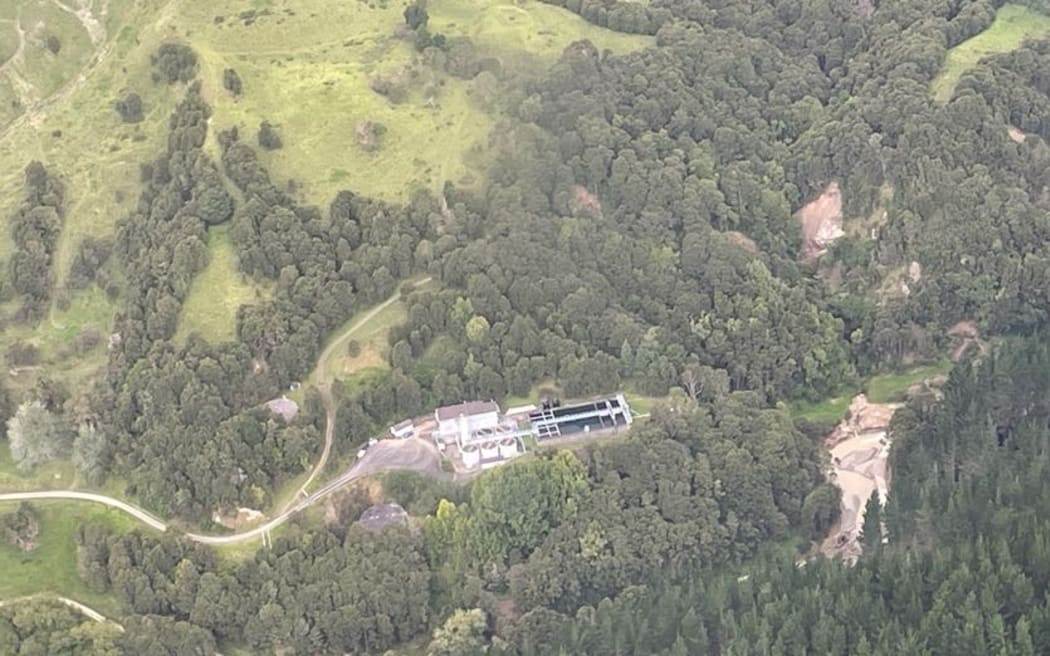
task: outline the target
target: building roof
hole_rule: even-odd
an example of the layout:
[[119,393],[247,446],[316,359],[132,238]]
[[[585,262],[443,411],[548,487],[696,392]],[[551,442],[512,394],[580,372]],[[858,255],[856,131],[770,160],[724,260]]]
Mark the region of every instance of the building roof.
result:
[[391,503],[392,504],[381,504],[372,506],[363,512],[357,523],[369,530],[379,530],[391,525],[404,525],[407,521],[407,513],[400,505]]
[[460,416],[471,416],[484,414],[492,412],[499,412],[499,405],[493,401],[472,401],[450,406],[441,407],[437,409],[437,416],[439,421],[454,419]]
[[287,421],[291,421],[298,414],[298,406],[296,402],[285,397],[281,397],[267,402],[266,404],[270,411],[282,417]]
[[395,431],[400,431],[405,429],[414,427],[414,423],[412,419],[406,419],[390,427]]

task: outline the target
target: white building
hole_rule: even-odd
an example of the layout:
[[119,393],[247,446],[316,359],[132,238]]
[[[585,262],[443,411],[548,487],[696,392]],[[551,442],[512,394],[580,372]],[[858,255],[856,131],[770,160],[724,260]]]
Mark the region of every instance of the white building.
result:
[[461,445],[471,441],[472,436],[479,431],[494,431],[500,424],[500,410],[498,404],[493,401],[473,401],[450,406],[441,407],[435,410],[435,418],[437,422],[437,428],[434,434],[436,442],[447,444],[455,441]]
[[406,439],[413,437],[415,434],[415,429],[413,421],[410,418],[390,427],[389,431],[393,438]]

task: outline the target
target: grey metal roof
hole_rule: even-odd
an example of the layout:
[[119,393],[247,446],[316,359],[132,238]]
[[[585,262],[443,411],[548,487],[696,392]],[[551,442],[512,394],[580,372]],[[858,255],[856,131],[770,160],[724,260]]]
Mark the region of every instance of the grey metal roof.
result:
[[493,401],[471,401],[449,406],[438,408],[437,413],[438,420],[446,420],[453,419],[460,416],[471,416],[483,414],[491,412],[499,412],[499,405]]
[[267,407],[275,414],[279,415],[287,421],[291,421],[297,414],[299,409],[296,402],[285,397],[281,397],[270,401],[266,403]]
[[407,521],[407,513],[400,505],[391,503],[375,505],[365,510],[362,514],[357,523],[369,530],[378,530],[391,525],[404,525]]

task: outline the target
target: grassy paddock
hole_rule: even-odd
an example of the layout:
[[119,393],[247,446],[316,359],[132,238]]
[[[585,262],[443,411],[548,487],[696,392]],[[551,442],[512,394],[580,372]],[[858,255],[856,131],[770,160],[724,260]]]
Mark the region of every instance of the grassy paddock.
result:
[[[111,328],[113,305],[102,291],[94,287],[71,294],[69,307],[63,311],[53,306],[49,316],[36,325],[10,324],[0,332],[0,351],[5,350],[16,342],[23,341],[34,345],[39,349],[41,363],[38,367],[21,373],[17,376],[7,378],[7,384],[14,388],[27,388],[33,384],[38,373],[46,373],[73,386],[86,383],[105,362],[106,354],[106,340]],[[73,344],[78,335],[88,329],[98,330],[101,337],[99,344],[89,351],[75,352]],[[0,307],[0,312],[6,313],[15,311],[18,301]]]
[[[68,597],[82,602],[109,616],[119,615],[119,608],[115,598],[90,592],[77,573],[75,536],[78,525],[91,522],[105,522],[118,531],[126,531],[141,527],[119,511],[91,504],[57,501],[42,501],[31,504],[41,521],[37,548],[26,553],[15,546],[3,542],[0,546],[0,599],[42,593],[51,593]],[[0,513],[14,512],[18,504],[14,502],[0,502]]]
[[[871,403],[887,403],[902,402],[908,389],[912,385],[932,376],[947,374],[951,369],[952,365],[950,361],[944,360],[935,364],[916,367],[902,371],[879,374],[871,377],[863,384],[861,389]],[[844,418],[849,408],[850,402],[856,391],[844,391],[836,396],[817,402],[795,402],[787,405],[787,409],[793,417],[817,423],[834,423]]]
[[[76,16],[60,8],[56,3],[46,0],[19,0],[18,5],[18,21],[25,33],[25,44],[20,58],[14,64],[17,71],[33,88],[34,96],[45,97],[51,95],[76,76],[94,51],[95,47],[86,28]],[[46,45],[48,37],[58,38],[60,46],[59,52],[53,53]]]
[[871,378],[867,383],[866,390],[869,401],[876,403],[902,402],[909,387],[929,377],[948,374],[952,366],[951,361],[945,360],[936,364],[922,366],[895,373],[880,374]]
[[[400,300],[385,307],[362,324],[360,319],[372,309],[359,313],[336,332],[336,337],[327,358],[319,364],[319,370],[336,379],[345,379],[359,372],[376,371],[383,371],[389,368],[387,355],[389,350],[387,336],[391,328],[405,321],[407,314],[407,306]],[[360,353],[352,358],[348,353],[348,343],[353,340],[360,344]]]
[[590,40],[599,50],[607,49],[615,53],[622,53],[646,47],[653,42],[652,37],[624,34],[594,26],[575,14],[555,6],[533,1],[520,2],[483,0],[433,0],[427,5],[430,16],[429,27],[431,31],[457,36],[469,36],[481,50],[506,58],[515,55],[533,57],[545,64],[551,64],[569,44],[582,39]]
[[[418,63],[419,56],[402,32],[404,2],[335,0],[218,0],[208,3],[185,0],[108,0],[103,16],[101,0],[91,4],[105,34],[97,44],[79,19],[46,0],[27,0],[23,3],[0,3],[0,57],[7,51],[16,18],[41,23],[40,34],[55,33],[63,44],[57,56],[36,43],[24,64],[33,99],[44,102],[19,118],[18,90],[0,74],[0,262],[10,254],[9,219],[23,197],[23,170],[30,160],[41,160],[65,180],[67,212],[56,254],[57,287],[62,287],[79,244],[86,235],[106,236],[135,205],[140,190],[139,165],[154,158],[165,145],[167,119],[185,88],[152,83],[149,57],[165,39],[187,42],[198,52],[203,93],[212,106],[211,132],[236,126],[251,143],[260,120],[269,120],[281,130],[285,148],[262,156],[278,184],[297,179],[300,199],[324,206],[341,188],[394,201],[406,201],[417,188],[439,189],[447,180],[463,186],[483,185],[489,134],[500,118],[500,92],[488,79],[460,80]],[[434,0],[429,6],[432,28],[452,37],[470,35],[483,55],[499,57],[506,69],[537,71],[551,63],[567,44],[585,38],[617,53],[651,44],[649,37],[625,36],[590,25],[569,12],[532,0]],[[182,317],[181,338],[196,328],[209,340],[231,337],[235,307],[253,297],[232,272],[229,246],[216,237],[211,265],[197,283]],[[108,327],[116,307],[95,291],[73,295],[73,310],[53,313],[53,318]],[[103,359],[95,352],[87,357],[47,358],[45,374],[67,379],[67,370],[89,375]],[[56,352],[71,328],[44,325],[30,335],[5,330],[0,347],[27,336]],[[139,124],[123,124],[112,105],[132,90],[143,98],[146,118]],[[404,76],[405,97],[396,103],[370,89],[373,76]],[[356,142],[355,128],[363,120],[382,124],[386,129],[381,145],[372,151]],[[235,98],[222,87],[223,69],[235,68],[244,82],[244,94]]]
[[842,419],[848,410],[851,398],[848,393],[818,402],[798,402],[792,403],[787,406],[792,417],[816,423],[835,423]]
[[[72,464],[67,461],[53,461],[35,468],[31,471],[25,472],[20,471],[11,457],[7,443],[0,445],[0,491],[7,492],[15,492],[54,489],[67,489],[74,486],[75,472]],[[0,512],[3,512],[2,506]]]
[[208,229],[209,262],[206,269],[195,277],[183,307],[176,336],[176,341],[183,342],[188,335],[195,332],[207,340],[214,343],[235,339],[236,313],[239,307],[265,298],[267,292],[248,281],[237,269],[236,256],[228,234],[228,226],[219,226]]
[[1040,36],[1050,32],[1050,17],[1033,11],[1021,5],[1015,4],[1007,4],[1000,8],[993,23],[989,28],[949,50],[940,73],[934,80],[931,87],[932,96],[939,102],[946,102],[950,99],[959,80],[965,72],[976,65],[983,57],[1016,49],[1028,38]]

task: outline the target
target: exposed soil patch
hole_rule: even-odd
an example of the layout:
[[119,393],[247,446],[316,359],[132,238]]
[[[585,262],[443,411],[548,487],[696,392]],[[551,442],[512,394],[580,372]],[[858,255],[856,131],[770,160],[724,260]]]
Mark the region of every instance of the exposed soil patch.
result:
[[950,357],[953,362],[957,362],[968,352],[972,349],[977,349],[981,355],[987,354],[988,344],[980,338],[979,330],[975,322],[971,320],[966,320],[959,322],[949,329],[947,334],[953,341],[953,346]]
[[1007,129],[1008,137],[1016,143],[1024,143],[1026,136],[1024,132],[1017,128],[1010,125]]
[[260,511],[248,508],[238,508],[236,512],[226,513],[215,512],[212,518],[214,522],[232,530],[237,530],[245,526],[264,519],[265,515]]
[[804,261],[813,261],[825,252],[830,245],[844,235],[841,192],[837,182],[832,182],[825,189],[820,196],[806,204],[798,211],[797,216],[802,225],[803,241],[803,250],[802,257]]
[[571,210],[574,216],[583,213],[588,214],[595,218],[600,218],[602,214],[602,207],[599,199],[592,193],[584,187],[576,184],[573,188],[573,194]]
[[884,503],[889,490],[887,465],[890,443],[887,433],[890,421],[899,404],[870,404],[863,393],[853,399],[846,417],[825,439],[825,445],[829,450],[832,468],[829,477],[842,493],[839,524],[831,532],[822,545],[822,552],[828,556],[838,556],[851,561],[859,557],[861,549],[858,539],[862,527],[865,504],[874,490],[878,492],[880,500]]
[[744,233],[737,231],[727,231],[725,234],[729,237],[731,241],[744,250],[753,254],[759,254],[761,251],[756,242]]
[[908,275],[911,282],[916,283],[920,281],[922,276],[922,268],[920,263],[916,261],[912,261],[909,265],[908,271]]
[[361,119],[355,126],[354,137],[356,143],[361,146],[370,151],[378,149],[381,145],[382,137],[385,132],[385,127],[378,123]]
[[831,449],[846,440],[862,434],[886,430],[899,404],[882,404],[870,403],[865,394],[858,394],[851,402],[846,416],[840,423],[824,440],[825,447]]

